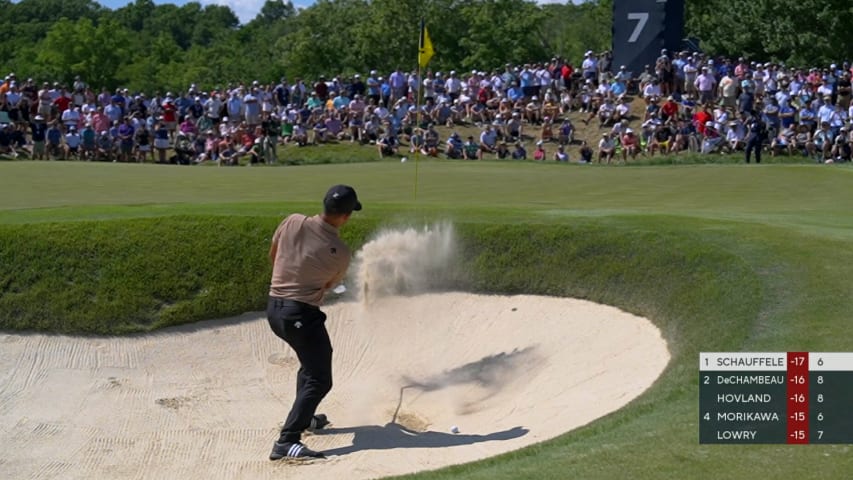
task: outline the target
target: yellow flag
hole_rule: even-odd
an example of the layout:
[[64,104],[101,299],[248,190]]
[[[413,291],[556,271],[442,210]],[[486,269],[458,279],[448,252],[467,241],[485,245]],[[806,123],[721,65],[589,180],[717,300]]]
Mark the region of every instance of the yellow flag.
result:
[[434,53],[433,46],[424,20],[422,20],[421,25],[419,41],[419,45],[418,62],[421,68],[424,68],[428,64]]

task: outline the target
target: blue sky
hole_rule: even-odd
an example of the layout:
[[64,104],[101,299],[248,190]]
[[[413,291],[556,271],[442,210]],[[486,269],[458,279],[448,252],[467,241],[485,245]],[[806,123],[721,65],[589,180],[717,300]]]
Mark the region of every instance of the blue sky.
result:
[[[230,6],[242,23],[246,23],[255,17],[266,0],[196,0],[203,4],[217,4]],[[103,5],[112,9],[119,8],[133,1],[131,0],[97,0]],[[191,0],[153,0],[155,4],[170,4],[182,5]],[[312,0],[292,0],[294,5],[298,8],[308,6],[315,2]],[[537,0],[538,3],[563,3],[567,0]],[[584,0],[571,0],[575,3]]]
[[[254,18],[266,0],[195,0],[202,4],[217,4],[230,6],[243,24]],[[101,4],[112,9],[116,9],[133,2],[133,0],[96,0]],[[153,0],[155,4],[169,4],[182,5],[187,3],[191,0]],[[313,3],[313,0],[296,0],[292,2],[297,8],[307,6]]]

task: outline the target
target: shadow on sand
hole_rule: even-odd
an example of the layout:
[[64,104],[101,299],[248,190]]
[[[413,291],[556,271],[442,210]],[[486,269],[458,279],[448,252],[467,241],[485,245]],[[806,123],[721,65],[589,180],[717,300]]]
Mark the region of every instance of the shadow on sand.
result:
[[485,435],[444,433],[432,431],[419,432],[411,430],[399,424],[392,422],[383,426],[375,425],[346,428],[330,428],[317,432],[322,435],[347,434],[354,433],[353,444],[349,446],[336,448],[323,451],[327,456],[344,455],[363,450],[384,450],[402,448],[436,448],[466,445],[484,442],[508,440],[521,437],[529,432],[526,428],[518,427]]

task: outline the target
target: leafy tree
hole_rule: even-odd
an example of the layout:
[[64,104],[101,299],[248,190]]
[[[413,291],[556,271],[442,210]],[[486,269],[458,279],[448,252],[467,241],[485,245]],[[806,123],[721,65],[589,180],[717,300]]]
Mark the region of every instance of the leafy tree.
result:
[[519,63],[542,59],[549,55],[543,43],[540,25],[543,20],[542,11],[534,3],[521,0],[484,0],[480,2],[468,2],[462,9],[461,14],[468,23],[468,34],[460,38],[459,45],[468,53],[462,61],[463,68],[494,68],[508,61]]
[[610,49],[612,44],[612,16],[613,0],[583,2],[577,5],[572,3],[542,5],[544,19],[542,29],[546,49],[556,55],[570,60],[582,58],[584,52],[588,50],[602,51]]
[[220,5],[206,5],[202,8],[200,16],[192,20],[193,25],[192,38],[192,45],[197,45],[208,46],[221,39],[233,34],[237,29],[239,25],[239,20],[230,8]]
[[353,26],[367,21],[368,3],[364,0],[319,0],[313,5],[301,11],[295,18],[295,27],[293,31],[278,41],[277,45],[289,75],[293,76],[316,77],[322,74],[328,74],[345,71],[357,62],[361,72],[367,64],[361,59],[354,58],[356,50],[353,46]]
[[[1,69],[37,79],[70,81],[77,74],[95,86],[122,86],[145,91],[184,89],[192,82],[208,88],[257,79],[263,83],[282,77],[348,74],[376,69],[385,74],[396,68],[412,71],[416,66],[419,21],[425,18],[436,53],[429,65],[429,70],[471,69],[488,70],[508,62],[521,63],[546,60],[556,55],[578,62],[585,50],[604,50],[610,47],[613,0],[596,0],[540,4],[531,0],[321,0],[298,11],[290,0],[266,0],[256,18],[243,26],[229,7],[192,1],[181,6],[137,0],[113,11],[92,0],[0,0]],[[686,33],[701,39],[701,47],[712,55],[747,56],[757,60],[776,60],[798,65],[824,65],[853,57],[853,4],[848,0],[687,0]]]
[[142,32],[146,27],[146,23],[153,15],[157,7],[152,0],[136,0],[114,11],[111,15],[119,24],[132,31],[137,32]]
[[267,25],[289,19],[290,18],[296,15],[296,10],[291,1],[277,0],[266,0],[260,10],[258,16],[253,20]]
[[115,73],[126,57],[127,31],[114,21],[103,22],[96,26],[87,18],[74,22],[64,18],[53,24],[41,46],[37,58],[43,69],[57,79],[70,83],[75,75],[79,75],[87,82],[94,85],[116,86]]
[[688,33],[701,39],[701,46],[711,54],[735,57],[744,55],[753,59],[782,61],[803,66],[824,64],[853,56],[853,39],[849,34],[853,26],[853,5],[847,0],[702,0],[692,0],[687,3],[687,20],[686,25]]
[[83,18],[94,20],[107,10],[94,0],[22,0],[9,6],[3,4],[4,13],[8,15],[7,20],[13,23],[27,23],[34,22],[51,23],[63,18],[75,20]]

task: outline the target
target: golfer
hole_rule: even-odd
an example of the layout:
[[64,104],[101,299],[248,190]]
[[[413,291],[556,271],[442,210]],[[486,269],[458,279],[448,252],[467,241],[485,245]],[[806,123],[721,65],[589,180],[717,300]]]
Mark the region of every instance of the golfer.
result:
[[268,320],[272,331],[292,347],[300,362],[295,400],[270,455],[271,460],[306,457],[325,458],[322,453],[311,450],[301,443],[301,435],[305,430],[322,428],[329,423],[324,415],[315,415],[317,407],[332,387],[332,346],[324,324],[326,316],[319,308],[327,291],[343,279],[351,260],[350,248],[339,238],[338,231],[349,219],[353,211],[362,210],[354,188],[346,185],[337,185],[330,188],[324,199],[323,213],[310,217],[299,214],[289,215],[278,227],[273,236],[269,255],[273,265],[267,312]]

